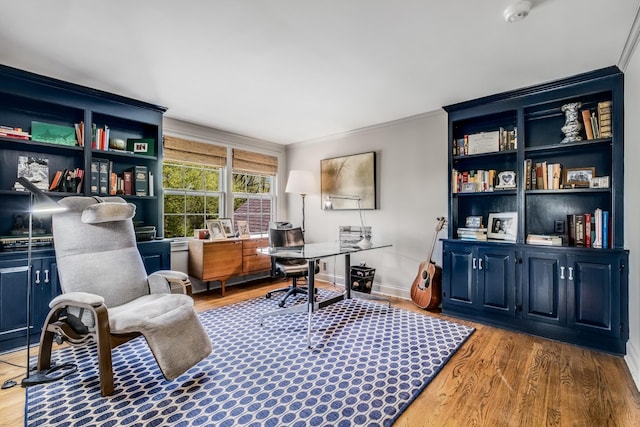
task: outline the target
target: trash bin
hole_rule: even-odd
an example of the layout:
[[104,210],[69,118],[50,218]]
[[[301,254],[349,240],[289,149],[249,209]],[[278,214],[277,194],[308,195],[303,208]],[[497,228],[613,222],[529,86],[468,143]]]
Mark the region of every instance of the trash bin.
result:
[[365,293],[371,293],[375,272],[375,268],[372,268],[364,266],[352,266],[350,270],[351,284],[351,289],[358,292]]

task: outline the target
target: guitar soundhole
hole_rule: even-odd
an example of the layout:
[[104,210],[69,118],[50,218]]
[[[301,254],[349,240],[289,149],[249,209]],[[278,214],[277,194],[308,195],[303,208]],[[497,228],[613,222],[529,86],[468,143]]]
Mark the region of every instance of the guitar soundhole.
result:
[[428,273],[426,270],[422,272],[422,278],[425,282],[424,281],[424,286],[425,288],[429,287],[430,283],[430,278]]

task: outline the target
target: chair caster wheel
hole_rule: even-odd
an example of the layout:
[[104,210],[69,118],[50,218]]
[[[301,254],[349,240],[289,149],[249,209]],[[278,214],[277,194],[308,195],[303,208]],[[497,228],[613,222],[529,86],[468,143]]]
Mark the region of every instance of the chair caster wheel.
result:
[[285,303],[286,302],[282,301],[278,303],[279,307],[284,307]]
[[272,293],[268,293],[264,296],[268,299],[270,299],[272,295],[270,294]]

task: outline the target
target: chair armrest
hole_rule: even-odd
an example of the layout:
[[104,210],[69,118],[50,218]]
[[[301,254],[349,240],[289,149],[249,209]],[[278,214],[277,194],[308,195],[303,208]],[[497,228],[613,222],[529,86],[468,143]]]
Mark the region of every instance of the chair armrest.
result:
[[[182,272],[170,270],[158,270],[147,277],[151,288],[151,293],[177,293],[191,295],[191,284],[188,275]],[[151,287],[157,287],[157,291]]]
[[69,293],[62,294],[52,299],[50,303],[48,304],[51,309],[57,305],[82,306],[86,306],[97,307],[104,305],[104,298],[98,295],[85,292],[71,292]]

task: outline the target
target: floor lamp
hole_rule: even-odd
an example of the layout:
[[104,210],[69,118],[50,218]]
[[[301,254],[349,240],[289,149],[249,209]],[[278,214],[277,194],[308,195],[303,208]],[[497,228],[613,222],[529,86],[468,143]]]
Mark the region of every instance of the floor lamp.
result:
[[30,338],[31,316],[32,258],[33,222],[33,216],[49,215],[66,210],[66,208],[60,205],[46,195],[36,186],[23,176],[17,180],[30,194],[29,209],[27,275],[27,315],[26,319],[27,327],[26,333],[27,351],[27,362],[26,375],[21,384],[24,387],[51,382],[62,378],[76,371],[77,365],[69,363],[55,366],[43,371],[30,372]]
[[300,194],[302,198],[302,231],[305,231],[305,196],[315,191],[315,179],[313,173],[309,171],[299,170],[291,170],[288,179],[285,191],[287,193],[291,193]]
[[333,204],[332,199],[347,200],[353,200],[357,201],[357,207],[359,214],[361,226],[362,240],[356,244],[357,246],[363,249],[367,249],[372,247],[371,241],[367,238],[365,225],[361,207],[361,202],[362,198],[357,195],[337,195],[329,194],[326,199],[323,207],[327,210],[333,210]]

